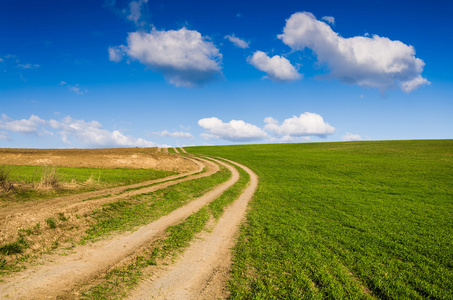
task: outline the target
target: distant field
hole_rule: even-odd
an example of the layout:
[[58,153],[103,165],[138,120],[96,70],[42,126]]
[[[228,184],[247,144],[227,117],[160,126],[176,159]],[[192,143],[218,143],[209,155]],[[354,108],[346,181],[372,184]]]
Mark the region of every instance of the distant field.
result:
[[400,141],[256,145],[204,147],[186,147],[187,152],[221,156],[249,166],[259,175],[260,183],[234,254],[233,276],[230,286],[232,299],[252,298],[257,299],[322,299],[326,298],[385,299],[453,299],[453,140],[435,141]]

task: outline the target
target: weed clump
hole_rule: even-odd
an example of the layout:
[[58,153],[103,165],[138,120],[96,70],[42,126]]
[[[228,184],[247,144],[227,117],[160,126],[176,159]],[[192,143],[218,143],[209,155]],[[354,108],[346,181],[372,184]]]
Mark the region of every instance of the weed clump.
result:
[[48,189],[51,188],[55,189],[59,188],[60,184],[60,179],[57,173],[57,168],[53,167],[52,168],[48,167],[44,167],[39,185],[40,188]]
[[23,246],[17,241],[12,243],[7,243],[1,247],[0,248],[0,253],[5,254],[3,255],[17,254],[22,253],[23,249]]
[[55,229],[56,227],[56,220],[53,218],[50,218],[46,219],[46,222],[50,229]]

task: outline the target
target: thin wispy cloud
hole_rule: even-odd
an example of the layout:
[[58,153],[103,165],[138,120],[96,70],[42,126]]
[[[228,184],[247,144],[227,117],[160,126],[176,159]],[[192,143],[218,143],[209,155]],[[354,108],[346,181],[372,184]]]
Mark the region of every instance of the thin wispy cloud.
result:
[[74,93],[79,95],[83,95],[83,94],[88,92],[88,90],[80,87],[79,84],[71,85],[64,81],[61,81],[59,85],[62,86],[66,87],[68,90]]
[[237,37],[233,34],[231,35],[226,35],[224,38],[228,40],[232,43],[237,47],[244,49],[249,48],[249,42],[246,41]]
[[157,132],[153,132],[153,135],[160,137],[169,137],[183,139],[193,139],[193,137],[191,133],[189,132],[178,131],[172,132],[167,131],[169,130],[163,130],[165,131]]
[[335,24],[335,18],[331,16],[325,16],[321,18],[323,19],[322,20],[327,22],[328,23],[333,24],[331,25]]

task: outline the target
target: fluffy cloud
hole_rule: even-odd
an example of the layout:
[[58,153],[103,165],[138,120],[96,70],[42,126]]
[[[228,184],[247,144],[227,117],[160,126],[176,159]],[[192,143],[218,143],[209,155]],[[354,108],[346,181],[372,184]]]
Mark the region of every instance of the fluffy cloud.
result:
[[32,114],[29,119],[14,120],[3,113],[0,123],[0,139],[7,140],[11,140],[8,135],[8,132],[28,134],[36,134],[41,136],[45,135],[54,136],[54,133],[57,133],[65,144],[70,145],[76,144],[85,147],[154,147],[159,145],[141,138],[136,138],[125,135],[118,130],[110,131],[104,129],[100,123],[96,121],[86,122],[83,120],[77,120],[68,116],[59,121],[57,120],[44,120]]
[[331,76],[349,84],[358,84],[359,86],[377,88],[384,91],[390,88],[399,87],[405,92],[409,92],[423,85],[430,84],[427,80],[421,76],[425,62],[415,56],[414,48],[399,41],[393,41],[385,37],[376,36],[368,37],[358,36],[350,38],[343,38],[333,31],[329,25],[316,19],[310,12],[294,13],[287,21],[282,34],[277,37],[294,50],[312,49],[317,56],[319,62],[325,64],[330,68]]
[[165,130],[161,132],[153,132],[154,135],[161,137],[169,137],[178,138],[193,139],[193,136],[188,132],[178,131],[180,132],[170,132],[166,130]]
[[352,134],[348,132],[342,137],[343,142],[344,141],[358,141],[362,140],[362,137],[361,136],[356,134]]
[[301,76],[294,67],[286,58],[276,55],[271,58],[265,53],[261,51],[256,51],[253,56],[248,58],[248,62],[252,65],[258,69],[267,73],[267,75],[271,80],[276,81],[284,82],[285,81],[293,81],[301,78]]
[[335,22],[335,18],[331,16],[325,16],[321,18],[323,19],[321,20],[323,20],[331,24],[334,24]]
[[254,125],[245,122],[241,120],[233,120],[228,123],[223,123],[223,121],[215,117],[210,118],[205,118],[198,121],[198,125],[204,128],[207,132],[207,134],[202,134],[202,137],[206,139],[217,138],[231,141],[235,142],[240,141],[252,141],[261,140],[266,137],[267,137],[267,133],[258,127]]
[[206,139],[212,139],[214,138],[228,140],[233,142],[262,140],[264,139],[269,142],[286,142],[284,143],[294,142],[309,141],[311,136],[315,136],[324,137],[335,132],[335,128],[323,120],[321,116],[315,113],[306,112],[297,117],[297,116],[284,120],[282,124],[270,116],[264,120],[266,124],[263,130],[255,125],[247,123],[241,120],[233,120],[226,124],[221,120],[215,117],[202,119],[198,121],[199,125],[207,131],[200,136]]
[[42,119],[35,115],[31,115],[29,119],[14,120],[6,115],[2,113],[2,118],[0,121],[0,128],[8,131],[22,133],[38,133],[40,126],[45,125],[46,121]]
[[315,113],[305,112],[298,117],[294,115],[292,118],[286,119],[280,125],[278,121],[271,117],[266,118],[265,121],[266,125],[265,125],[264,129],[270,132],[275,136],[279,136],[283,137],[286,136],[293,137],[312,136],[310,135],[325,136],[334,133],[335,128],[323,120],[322,116]]
[[109,47],[109,56],[111,61],[119,61],[122,54],[137,60],[151,69],[162,73],[168,82],[177,86],[192,87],[199,86],[216,79],[221,75],[221,62],[222,56],[214,44],[205,38],[203,38],[199,32],[193,30],[189,30],[183,27],[179,30],[159,31],[154,29],[150,32],[139,31],[130,33],[127,40],[127,46]]
[[249,43],[244,40],[241,39],[237,37],[233,34],[231,35],[229,35],[225,36],[225,39],[227,39],[231,42],[236,46],[240,48],[245,49],[249,47]]

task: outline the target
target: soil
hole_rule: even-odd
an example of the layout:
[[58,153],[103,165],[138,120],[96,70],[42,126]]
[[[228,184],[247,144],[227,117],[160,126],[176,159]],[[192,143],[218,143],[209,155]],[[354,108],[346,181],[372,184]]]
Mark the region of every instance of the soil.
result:
[[158,151],[158,148],[114,148],[110,149],[0,149],[0,165],[18,165],[55,166],[78,167],[103,168],[137,168],[152,169],[181,172],[186,172],[195,168],[194,164],[180,156],[168,154],[168,149],[164,149],[163,153]]

